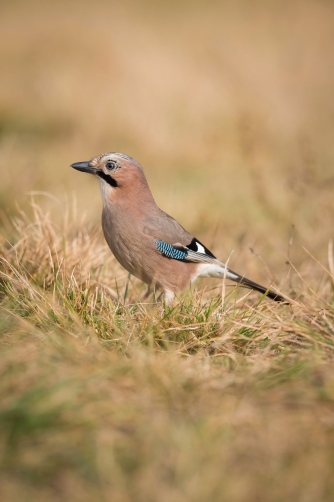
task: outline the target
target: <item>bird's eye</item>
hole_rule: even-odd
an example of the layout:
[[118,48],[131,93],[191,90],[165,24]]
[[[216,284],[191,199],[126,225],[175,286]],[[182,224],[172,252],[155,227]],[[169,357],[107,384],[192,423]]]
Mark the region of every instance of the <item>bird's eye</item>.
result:
[[114,161],[108,161],[107,163],[106,161],[106,165],[105,163],[107,169],[110,170],[112,170],[116,168],[117,167],[117,163]]

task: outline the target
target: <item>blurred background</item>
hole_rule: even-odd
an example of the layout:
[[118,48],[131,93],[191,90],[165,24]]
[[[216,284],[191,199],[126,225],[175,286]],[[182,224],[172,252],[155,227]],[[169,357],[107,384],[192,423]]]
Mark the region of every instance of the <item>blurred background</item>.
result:
[[60,217],[66,204],[72,205],[75,197],[78,216],[86,212],[88,221],[99,226],[101,204],[98,186],[94,180],[69,168],[71,163],[88,159],[105,151],[119,151],[134,157],[143,165],[157,203],[203,241],[223,260],[234,250],[230,265],[257,280],[265,280],[274,276],[283,284],[288,272],[286,255],[307,272],[303,245],[320,260],[326,263],[328,240],[333,237],[334,177],[334,6],[330,0],[225,0],[168,0],[78,1],[2,0],[0,20],[0,170],[0,219],[2,223],[20,207],[29,211],[30,192],[48,192],[53,198],[42,193],[35,195],[36,201],[49,210],[55,220]]

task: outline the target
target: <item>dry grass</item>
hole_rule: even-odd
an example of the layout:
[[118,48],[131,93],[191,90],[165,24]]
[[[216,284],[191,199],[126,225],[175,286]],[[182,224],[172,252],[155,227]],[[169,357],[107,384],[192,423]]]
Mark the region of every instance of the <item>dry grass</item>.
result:
[[[0,336],[0,498],[5,501],[209,501],[331,501],[333,497],[334,397],[333,349],[334,345],[333,166],[334,65],[333,58],[334,9],[330,1],[189,1],[53,2],[3,2],[0,23],[1,88],[0,93]],[[143,287],[116,263],[103,240],[99,223],[101,207],[97,186],[91,186],[90,178],[68,169],[69,164],[109,150],[128,152],[143,164],[157,202],[224,260],[232,253],[230,267],[263,284],[273,284],[292,298],[292,306],[282,306],[227,284],[223,300],[220,281],[201,280],[169,309],[153,302],[138,303]]]
[[[2,338],[1,363],[2,483],[3,500],[110,500],[275,500],[330,500],[332,492],[334,375],[332,369],[334,350],[333,276],[328,272],[319,292],[313,292],[310,283],[299,287],[299,294],[305,301],[295,300],[291,306],[281,306],[252,295],[253,301],[232,291],[226,295],[224,307],[216,291],[187,293],[171,310],[156,304],[141,304],[136,301],[141,292],[139,283],[129,283],[97,234],[83,224],[73,229],[70,216],[58,227],[49,216],[33,203],[34,220],[29,221],[23,212],[15,219],[10,245],[3,241],[1,265],[1,324]],[[120,282],[111,290],[116,276]],[[312,263],[319,274],[321,265]]]

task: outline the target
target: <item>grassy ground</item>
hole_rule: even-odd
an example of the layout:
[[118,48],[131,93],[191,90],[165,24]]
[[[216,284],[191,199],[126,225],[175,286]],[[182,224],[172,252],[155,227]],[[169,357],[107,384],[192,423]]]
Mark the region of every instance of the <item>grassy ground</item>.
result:
[[[11,246],[4,242],[1,263],[1,427],[1,484],[2,500],[218,500],[331,500],[333,491],[334,401],[334,374],[332,369],[334,350],[333,274],[325,274],[320,291],[313,291],[310,283],[298,286],[300,298],[289,306],[282,306],[262,299],[254,293],[247,299],[227,289],[223,307],[219,291],[191,291],[170,309],[157,304],[143,304],[136,302],[141,291],[139,283],[128,283],[124,274],[105,248],[100,235],[83,225],[76,229],[66,223],[59,227],[38,206],[34,206],[34,220],[28,221],[23,215],[16,217]],[[319,274],[322,267],[313,263]]]
[[[334,374],[333,133],[333,57],[334,9],[329,1],[149,2],[48,2],[20,0],[3,4],[0,25],[1,90],[0,95],[0,346],[0,498],[5,501],[218,501],[332,501],[334,486]],[[138,303],[144,287],[117,264],[103,240],[100,227],[101,202],[97,187],[89,177],[69,169],[68,165],[105,151],[123,151],[142,162],[157,202],[224,260],[235,270],[260,283],[274,285],[293,300],[286,307],[216,280],[200,280],[169,309],[156,302]]]

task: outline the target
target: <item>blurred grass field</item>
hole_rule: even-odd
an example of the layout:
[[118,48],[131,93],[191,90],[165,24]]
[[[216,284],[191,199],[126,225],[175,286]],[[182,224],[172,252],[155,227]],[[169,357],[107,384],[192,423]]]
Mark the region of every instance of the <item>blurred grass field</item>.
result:
[[[2,501],[213,501],[329,501],[333,500],[334,438],[334,260],[333,256],[334,170],[334,5],[329,1],[159,1],[146,0],[114,2],[16,0],[1,2],[0,28],[0,302],[0,497]],[[280,306],[227,284],[223,304],[221,282],[201,279],[168,310],[154,303],[137,303],[144,288],[116,263],[103,239],[100,226],[101,206],[99,190],[93,179],[72,170],[69,165],[109,150],[130,154],[143,165],[157,203],[197,237],[233,269],[262,284],[273,285],[294,300],[291,306]]]

